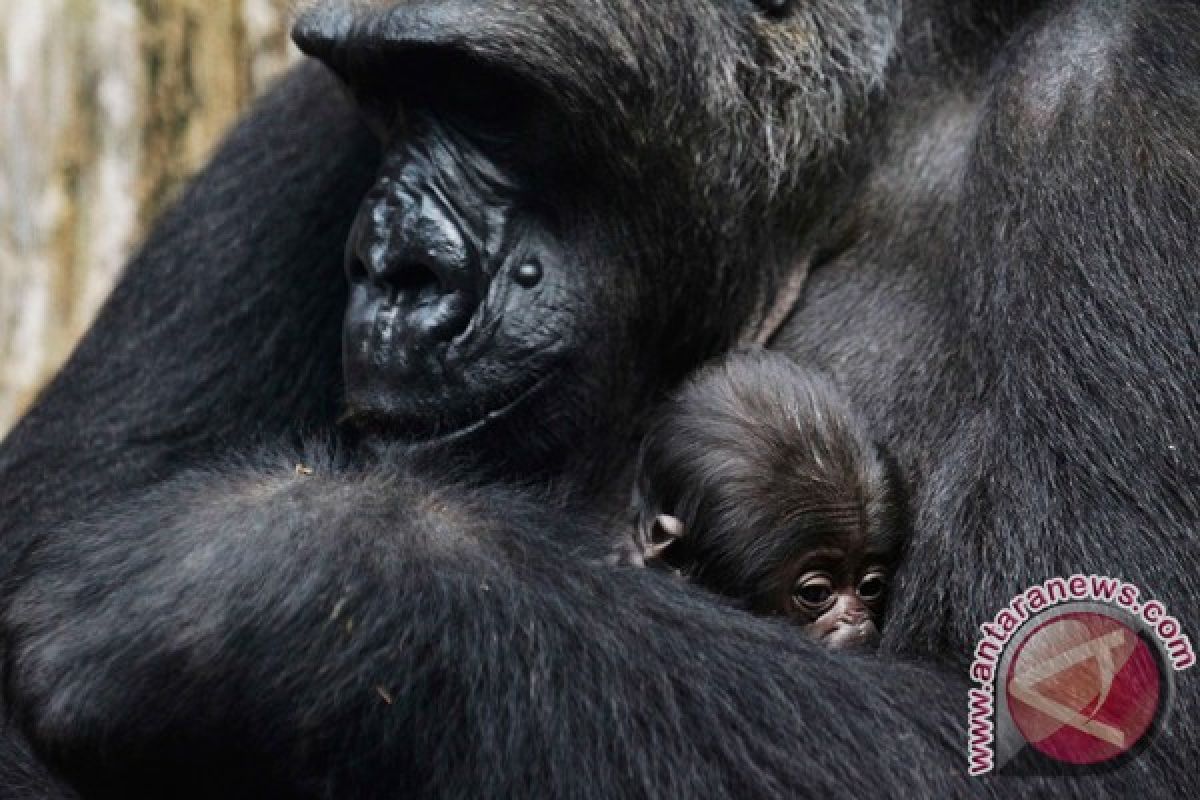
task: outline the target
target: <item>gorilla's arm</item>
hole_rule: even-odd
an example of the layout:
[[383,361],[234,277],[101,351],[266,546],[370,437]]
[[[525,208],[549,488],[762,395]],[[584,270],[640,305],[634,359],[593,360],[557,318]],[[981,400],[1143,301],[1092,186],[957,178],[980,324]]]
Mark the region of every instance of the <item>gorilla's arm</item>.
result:
[[104,497],[163,478],[184,461],[223,445],[331,424],[340,388],[338,341],[345,293],[341,251],[356,205],[368,186],[376,161],[376,146],[332,80],[313,67],[304,67],[280,84],[234,132],[210,165],[156,227],[70,361],[0,448],[0,536],[5,537],[4,558],[17,551],[12,536],[21,529],[37,530]]
[[45,765],[32,751],[27,742],[10,729],[0,736],[0,797],[4,800],[28,800],[33,797],[39,800],[71,800],[78,797],[77,793],[68,787],[57,777],[52,775]]
[[[108,499],[167,476],[188,460],[227,443],[330,424],[340,386],[338,342],[345,293],[341,250],[354,210],[373,173],[378,150],[335,84],[318,69],[306,66],[281,83],[238,128],[176,206],[158,223],[71,360],[0,447],[0,565],[7,576],[30,533],[39,533]],[[48,775],[10,725],[0,735],[0,797],[67,797],[69,793]]]
[[9,689],[19,700],[18,717],[83,789],[127,796],[231,796],[271,790],[291,797],[511,797],[531,792],[548,797],[838,796],[861,784],[861,754],[869,750],[873,779],[916,796],[961,796],[964,788],[961,685],[921,669],[825,653],[788,627],[751,618],[651,571],[586,566],[562,540],[588,534],[586,522],[555,514],[500,488],[462,489],[394,469],[372,475],[296,475],[289,458],[274,467],[221,475],[186,473],[115,514],[64,531],[39,548],[26,567],[38,578],[16,594],[4,623],[11,634]]

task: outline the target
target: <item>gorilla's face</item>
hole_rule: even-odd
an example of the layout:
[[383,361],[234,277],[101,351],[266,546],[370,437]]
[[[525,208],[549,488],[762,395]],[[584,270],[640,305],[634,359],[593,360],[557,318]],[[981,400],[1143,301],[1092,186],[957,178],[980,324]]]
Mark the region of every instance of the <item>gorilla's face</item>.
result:
[[789,13],[766,15],[753,4],[731,0],[554,0],[355,2],[311,2],[297,24],[296,39],[340,74],[385,142],[386,155],[376,184],[364,202],[346,254],[352,290],[343,346],[351,417],[378,433],[421,441],[460,441],[487,429],[490,446],[523,456],[557,450],[603,430],[635,431],[629,411],[761,322],[781,277],[794,268],[805,222],[813,217],[814,187],[845,125],[884,66],[892,28],[886,0],[814,0]]
[[[407,94],[404,118],[382,129],[388,146],[379,178],[363,203],[346,251],[351,294],[344,329],[344,358],[348,404],[356,418],[388,434],[418,439],[456,438],[534,407],[571,361],[589,313],[589,303],[578,300],[592,295],[585,279],[587,262],[583,247],[564,247],[564,238],[572,237],[551,198],[563,195],[552,173],[556,158],[546,158],[543,170],[530,160],[537,132],[517,109],[519,89],[488,81],[488,91],[460,84],[449,106]],[[500,125],[492,119],[498,105],[511,110]],[[421,74],[432,66],[420,59],[407,66]]]

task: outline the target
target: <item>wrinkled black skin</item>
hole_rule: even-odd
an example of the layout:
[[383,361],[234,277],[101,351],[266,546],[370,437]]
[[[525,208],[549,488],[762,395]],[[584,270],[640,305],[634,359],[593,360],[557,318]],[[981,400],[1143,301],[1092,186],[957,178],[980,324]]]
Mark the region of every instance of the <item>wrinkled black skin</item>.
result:
[[[754,198],[752,181],[716,190],[736,160],[671,159],[693,137],[623,138],[614,127],[653,108],[665,79],[713,56],[712,48],[638,50],[674,66],[642,77],[624,70],[598,39],[530,41],[538,27],[504,25],[505,4],[457,17],[458,2],[403,4],[429,24],[401,29],[427,55],[473,46],[452,24],[480,26],[481,59],[539,76],[572,124],[564,158],[573,180],[529,177],[524,154],[491,156],[516,182],[546,180],[559,218],[530,212],[557,280],[587,282],[569,305],[583,331],[550,393],[473,437],[471,452],[518,475],[546,471],[579,488],[622,469],[614,439],[629,440],[652,399],[693,366],[730,345],[783,256],[819,255],[802,301],[772,345],[834,374],[913,480],[914,535],[896,581],[879,659],[827,653],[789,629],[736,611],[645,570],[602,570],[560,542],[590,525],[533,500],[534,508],[488,512],[472,518],[488,535],[446,539],[410,508],[421,491],[398,483],[393,495],[356,471],[322,470],[299,487],[269,493],[264,468],[180,474],[223,450],[333,429],[341,408],[342,247],[381,153],[327,77],[303,67],[253,112],[149,240],[76,355],[0,450],[5,702],[0,795],[19,796],[481,796],[845,796],[871,785],[912,796],[1164,796],[1187,792],[1200,737],[1195,671],[1178,675],[1178,706],[1152,747],[1121,769],[1096,775],[975,781],[965,778],[965,668],[979,625],[1025,585],[1078,570],[1118,574],[1165,601],[1195,636],[1197,580],[1200,295],[1192,266],[1199,238],[1200,11],[1187,2],[910,2],[906,10],[887,84],[821,176],[772,199]],[[379,24],[346,39],[347,10],[311,21],[302,38],[350,79],[379,132],[389,117],[387,95],[363,75],[391,75],[377,60],[397,31]],[[664,6],[610,0],[605,6],[695,33],[757,12],[742,3]],[[330,603],[343,587],[354,593],[354,636],[339,639]],[[544,22],[586,26],[598,5],[563,3]],[[413,431],[402,405],[373,426],[376,437]],[[571,92],[584,73],[623,95]]]
[[[493,452],[503,452],[493,419],[520,414],[527,406],[565,403],[544,397],[564,382],[555,379],[559,371],[578,368],[571,356],[591,332],[572,298],[593,291],[585,282],[578,248],[569,251],[551,228],[561,216],[539,213],[554,208],[546,182],[522,182],[510,176],[515,166],[538,170],[539,164],[513,164],[484,152],[474,141],[438,120],[415,95],[403,135],[387,136],[387,155],[350,235],[346,261],[351,293],[343,335],[347,403],[356,426],[383,440],[399,437],[471,441],[490,434]],[[501,113],[490,105],[514,94],[502,86],[492,86],[481,101],[463,91],[461,110],[492,117]],[[519,110],[511,108],[511,130],[489,131],[488,144],[512,137],[526,138],[547,128],[519,118]],[[514,443],[513,450],[527,454],[515,468],[547,465],[540,457],[555,449],[553,441],[538,445]],[[536,279],[521,283],[518,270],[533,267]],[[548,144],[541,157],[555,164]],[[453,76],[445,78],[448,93],[455,88]]]

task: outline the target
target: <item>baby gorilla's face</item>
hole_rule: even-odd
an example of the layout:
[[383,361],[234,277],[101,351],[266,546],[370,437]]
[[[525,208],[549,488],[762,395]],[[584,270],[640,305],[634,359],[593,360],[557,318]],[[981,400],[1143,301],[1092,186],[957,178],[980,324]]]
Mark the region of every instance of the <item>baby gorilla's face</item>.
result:
[[732,355],[698,373],[666,407],[643,441],[634,500],[634,563],[660,563],[757,613],[791,619],[831,648],[873,643],[883,622],[890,569],[897,562],[906,528],[902,486],[893,462],[868,434],[867,426],[832,380],[777,353],[757,351]]
[[889,571],[882,559],[862,557],[851,548],[826,547],[804,553],[777,568],[767,583],[774,588],[761,598],[759,611],[786,616],[802,626],[809,635],[830,647],[837,649],[874,644],[878,638],[885,605]]
[[[725,595],[741,600],[749,610],[761,615],[785,618],[802,627],[807,634],[833,650],[874,645],[878,640],[887,603],[889,578],[896,558],[894,541],[871,528],[845,524],[845,520],[812,513],[803,518],[807,524],[802,530],[780,522],[778,527],[714,531],[671,515],[660,514],[638,542],[636,564],[659,564]],[[688,548],[688,527],[698,528],[698,537],[710,545],[701,555]]]

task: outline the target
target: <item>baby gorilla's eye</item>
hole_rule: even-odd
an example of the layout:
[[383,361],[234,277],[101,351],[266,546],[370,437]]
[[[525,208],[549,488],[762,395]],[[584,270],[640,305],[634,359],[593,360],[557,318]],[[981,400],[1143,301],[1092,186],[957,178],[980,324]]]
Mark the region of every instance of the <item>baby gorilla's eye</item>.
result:
[[880,600],[883,596],[887,587],[887,576],[883,571],[877,570],[869,573],[863,578],[858,587],[857,591],[860,598],[866,602],[872,602]]
[[829,576],[823,573],[809,573],[802,576],[797,581],[793,588],[793,601],[798,605],[810,610],[820,610],[828,605],[833,596],[833,584]]

